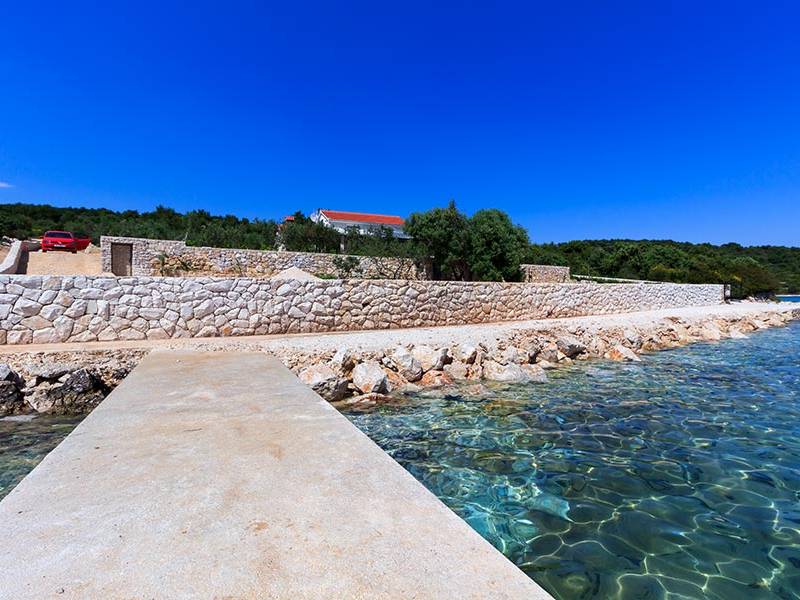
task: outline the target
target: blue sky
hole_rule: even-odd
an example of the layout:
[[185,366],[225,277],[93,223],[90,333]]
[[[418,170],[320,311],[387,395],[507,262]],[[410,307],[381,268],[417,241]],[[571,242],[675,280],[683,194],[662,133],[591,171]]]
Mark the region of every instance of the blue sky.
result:
[[617,237],[800,245],[800,2],[402,2],[228,2],[216,4],[126,3],[4,3],[0,22],[0,201],[148,210],[157,205],[266,218],[319,207],[403,214],[445,204],[452,197],[468,214],[486,206],[504,209],[538,241]]

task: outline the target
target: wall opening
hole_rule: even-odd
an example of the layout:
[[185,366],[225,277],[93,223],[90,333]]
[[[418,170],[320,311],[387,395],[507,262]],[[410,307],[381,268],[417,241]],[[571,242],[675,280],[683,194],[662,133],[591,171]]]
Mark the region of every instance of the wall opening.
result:
[[132,275],[132,254],[133,248],[132,244],[111,243],[111,269],[113,274],[119,276],[128,276]]

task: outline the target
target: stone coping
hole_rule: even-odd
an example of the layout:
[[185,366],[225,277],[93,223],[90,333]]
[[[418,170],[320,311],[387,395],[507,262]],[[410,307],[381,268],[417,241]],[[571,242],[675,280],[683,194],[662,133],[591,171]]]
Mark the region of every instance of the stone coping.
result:
[[6,256],[0,264],[0,274],[16,274],[19,267],[19,263],[22,257],[24,250],[24,242],[17,240],[12,243]]
[[0,503],[0,549],[9,559],[0,573],[0,589],[6,597],[19,600],[51,597],[91,599],[162,598],[550,598],[542,590],[339,413],[300,382],[275,359],[252,353],[151,352],[125,381]]

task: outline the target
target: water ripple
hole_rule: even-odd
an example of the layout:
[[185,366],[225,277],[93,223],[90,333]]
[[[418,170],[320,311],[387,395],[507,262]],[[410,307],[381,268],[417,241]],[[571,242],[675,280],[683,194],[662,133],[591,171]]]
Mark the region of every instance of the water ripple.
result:
[[479,399],[458,388],[445,394],[429,391],[408,395],[403,403],[346,412],[349,418],[520,568],[558,598],[707,598],[725,600],[772,598],[800,599],[800,323],[755,334],[749,339],[703,344],[646,356],[642,363],[586,363],[555,372],[545,385],[487,386]]

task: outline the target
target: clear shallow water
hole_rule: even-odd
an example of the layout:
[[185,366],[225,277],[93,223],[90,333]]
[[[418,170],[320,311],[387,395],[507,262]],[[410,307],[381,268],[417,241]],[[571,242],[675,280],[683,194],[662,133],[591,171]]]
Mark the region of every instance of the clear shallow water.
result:
[[723,600],[800,597],[800,322],[786,328],[763,331],[746,340],[729,340],[647,355],[642,363],[587,362],[553,373],[547,385],[495,386],[475,397],[465,387],[447,395],[425,392],[410,396],[403,403],[345,415],[471,525],[556,598],[709,598]]
[[0,500],[6,495],[53,449],[71,432],[84,417],[57,417],[41,416],[36,418],[22,417],[0,418]]

